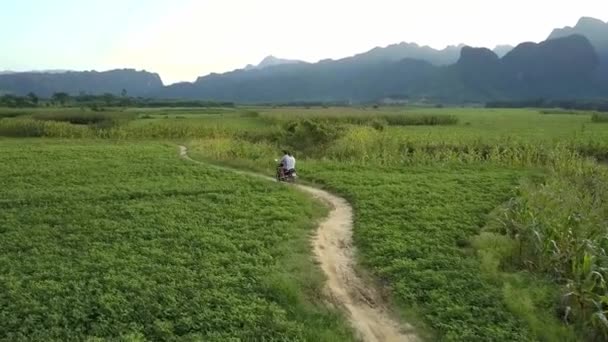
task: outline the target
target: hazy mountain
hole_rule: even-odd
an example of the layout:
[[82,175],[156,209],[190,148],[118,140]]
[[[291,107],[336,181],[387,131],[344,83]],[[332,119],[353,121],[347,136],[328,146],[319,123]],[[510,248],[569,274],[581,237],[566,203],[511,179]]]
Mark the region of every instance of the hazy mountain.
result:
[[493,51],[498,57],[502,57],[501,58],[514,49],[514,47],[510,45],[497,45],[493,50]]
[[599,55],[608,55],[608,24],[600,20],[588,17],[582,17],[574,27],[566,27],[553,30],[548,39],[555,39],[577,34],[586,37],[596,49]]
[[608,24],[600,20],[588,17],[582,17],[574,27],[567,27],[554,30],[549,37],[549,39],[554,39],[569,36],[575,34],[581,35],[587,38],[594,47],[600,60],[599,70],[597,71],[596,80],[597,86],[608,91]]
[[[222,74],[213,74],[203,77],[199,77],[195,83],[182,83],[166,87],[158,96],[214,99],[232,101],[259,102],[320,100],[327,101],[358,100],[362,99],[369,100],[392,93],[393,89],[402,88],[410,84],[414,87],[427,83],[422,75],[435,72],[433,65],[445,65],[454,63],[459,59],[460,49],[465,45],[451,46],[441,50],[436,50],[429,47],[406,43],[399,43],[382,48],[378,47],[364,53],[338,60],[323,60],[317,63],[308,63],[287,60],[287,63],[277,63],[276,57],[268,58],[257,66]],[[349,93],[349,86],[353,88],[354,93]],[[374,82],[373,87],[369,87],[370,82]],[[396,73],[391,73],[392,67]]]
[[163,84],[158,74],[127,69],[102,72],[91,71],[77,72],[72,71],[56,73],[42,72],[35,72],[15,73],[0,75],[0,92],[22,95],[33,92],[42,97],[48,97],[57,92],[66,92],[72,94],[77,94],[82,91],[91,94],[100,94],[107,93],[120,94],[122,89],[126,89],[129,94],[135,96],[142,96],[157,91],[162,88]]
[[529,97],[553,97],[564,98],[596,96],[593,80],[599,66],[599,62],[596,52],[587,38],[579,35],[575,35],[562,38],[550,40],[538,44],[532,43],[524,43],[519,45],[502,59],[503,69],[506,81],[505,85],[509,91],[511,96],[515,96],[519,98]]
[[390,45],[385,47],[377,47],[367,52],[343,59],[359,62],[393,62],[408,58],[426,61],[434,65],[447,65],[455,63],[459,57],[461,48],[465,45],[449,46],[441,50],[437,50],[427,46],[421,46],[415,43],[408,43],[402,42],[402,43]]
[[461,56],[457,63],[450,68],[456,70],[457,77],[470,92],[474,93],[477,98],[491,98],[500,97],[500,79],[502,67],[501,59],[492,51],[486,48],[480,48],[464,47],[461,52]]
[[[460,49],[465,45],[449,46],[441,50],[437,50],[427,46],[421,46],[415,43],[404,43],[395,44],[384,47],[378,47],[363,53],[337,60],[326,59],[319,62],[322,63],[340,62],[359,63],[377,63],[394,62],[408,58],[413,59],[423,60],[435,65],[447,65],[455,63],[458,59],[460,54]],[[271,66],[307,63],[302,61],[296,60],[281,59],[273,56],[268,56],[259,65],[247,65],[244,70],[264,69]]]
[[295,60],[283,59],[275,57],[271,55],[263,59],[259,64],[254,66],[254,65],[249,64],[244,68],[245,70],[262,69],[273,66],[289,64],[297,64],[304,63],[303,61]]
[[180,97],[256,103],[265,102],[314,101],[369,101],[391,96],[435,98],[444,101],[483,101],[491,99],[501,99],[537,97],[590,96],[598,95],[592,80],[599,63],[593,47],[585,37],[577,35],[548,41],[539,44],[529,43],[520,44],[501,59],[492,50],[462,47],[457,63],[449,66],[437,66],[425,61],[409,58],[399,60],[382,50],[336,61],[328,60],[312,64],[305,63],[281,65],[270,68],[245,71],[239,70],[223,74],[214,74],[200,78],[194,83],[184,83],[164,88],[158,95],[165,97]]
[[582,18],[576,26],[554,30],[547,41],[539,43],[522,43],[516,47],[498,46],[493,50],[453,45],[442,50],[411,43],[403,43],[375,48],[364,53],[337,60],[326,59],[316,63],[282,59],[270,55],[257,65],[226,73],[199,77],[194,83],[184,82],[165,87],[157,74],[132,70],[117,70],[106,72],[79,72],[43,73],[39,72],[0,74],[0,93],[7,92],[22,94],[32,91],[46,97],[59,90],[75,94],[81,91],[97,94],[108,92],[118,94],[124,88],[132,95],[258,103],[266,102],[315,101],[372,101],[388,97],[409,98],[432,98],[438,101],[449,102],[525,99],[537,97],[558,98],[578,98],[608,96],[608,24],[592,18]]

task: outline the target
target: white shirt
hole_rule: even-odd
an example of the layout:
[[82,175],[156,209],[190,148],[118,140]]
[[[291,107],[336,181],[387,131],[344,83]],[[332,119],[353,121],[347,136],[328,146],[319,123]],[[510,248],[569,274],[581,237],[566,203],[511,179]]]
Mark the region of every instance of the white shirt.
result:
[[295,168],[296,161],[294,157],[287,155],[286,155],[282,158],[281,163],[283,164],[283,168],[286,170],[296,169]]
[[290,169],[295,169],[296,167],[296,161],[295,157],[291,156],[289,156],[289,169],[292,170]]

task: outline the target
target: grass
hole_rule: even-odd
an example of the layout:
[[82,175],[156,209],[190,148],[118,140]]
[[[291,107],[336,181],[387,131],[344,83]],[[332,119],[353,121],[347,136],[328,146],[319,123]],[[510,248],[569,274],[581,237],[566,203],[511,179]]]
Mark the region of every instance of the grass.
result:
[[598,113],[594,113],[592,116],[592,121],[595,123],[604,123],[608,122],[608,114]]
[[454,125],[458,123],[458,119],[456,116],[443,113],[422,114],[405,112],[401,113],[397,112],[393,113],[376,113],[372,112],[360,113],[350,111],[329,113],[325,112],[288,114],[282,113],[267,113],[261,116],[267,121],[274,123],[288,122],[294,120],[306,119],[315,120],[336,124],[370,125],[377,122],[382,122],[388,125],[395,126],[427,126]]
[[516,315],[509,311],[502,299],[500,288],[485,279],[479,271],[480,263],[468,243],[484,224],[486,215],[509,197],[509,193],[524,173],[518,170],[504,170],[494,167],[470,167],[442,169],[423,167],[383,168],[366,165],[341,166],[335,163],[307,161],[299,170],[310,181],[321,184],[345,196],[354,206],[356,224],[353,239],[360,252],[359,261],[364,268],[369,270],[386,287],[403,318],[408,321],[422,320],[424,326],[418,329],[432,331],[435,335],[432,339],[450,341],[529,340],[533,337]]
[[[561,274],[585,259],[573,244],[570,262],[547,263],[546,270],[526,267],[537,260],[554,258],[551,250],[524,244],[528,235],[499,233],[495,238],[501,238],[509,245],[522,245],[530,254],[516,262],[512,257],[491,255],[483,244],[474,244],[491,211],[503,202],[536,197],[537,206],[524,205],[517,215],[509,213],[511,222],[530,231],[540,224],[559,232],[581,229],[581,224],[567,218],[587,213],[593,219],[584,223],[587,227],[599,227],[608,214],[603,208],[603,200],[587,201],[584,194],[602,193],[602,187],[593,190],[594,184],[603,184],[602,177],[595,179],[594,162],[582,162],[581,152],[596,157],[606,153],[606,131],[585,125],[590,122],[590,115],[544,114],[518,110],[462,113],[472,123],[453,127],[407,127],[382,130],[361,126],[346,129],[327,145],[315,144],[316,138],[304,144],[313,150],[300,149],[300,174],[310,180],[327,185],[350,199],[357,215],[355,240],[362,253],[360,262],[386,285],[399,309],[430,328],[440,340],[458,341],[481,340],[578,340],[583,337],[594,341],[602,336],[604,310],[598,310],[594,303],[601,303],[606,291],[600,279],[605,279],[602,236],[576,234],[575,242],[593,241],[588,250],[590,265],[578,276]],[[267,170],[272,167],[267,156],[278,152],[279,147],[270,142],[251,142],[234,138],[203,139],[192,142],[202,156],[236,165]],[[547,187],[529,188],[527,193],[515,192],[520,178],[531,171],[552,174],[562,181],[552,183],[555,202],[547,202]],[[594,285],[593,295],[581,292],[587,282]],[[541,235],[541,243],[550,245],[554,239],[549,235]],[[568,293],[579,293],[566,302],[559,300]],[[563,325],[564,312],[569,312],[570,325]],[[471,178],[458,180],[455,186],[448,186],[464,174]],[[544,182],[542,178],[534,177],[532,185]],[[302,136],[315,136],[313,129]]]
[[485,214],[507,198],[509,191],[518,179],[518,172],[491,169],[482,171],[476,168],[437,170],[416,167],[391,170],[360,169],[356,171],[336,170],[328,166],[321,165],[310,173],[339,191],[349,193],[355,204],[356,222],[355,240],[360,251],[362,264],[390,288],[393,300],[403,309],[412,308],[436,334],[437,339],[450,341],[529,340],[530,336],[514,314],[509,312],[502,302],[499,293],[492,283],[484,281],[480,274],[478,260],[467,249],[467,240],[476,233],[484,221]]
[[353,339],[349,329],[335,312],[323,306],[319,295],[323,280],[310,255],[309,238],[313,222],[326,211],[303,195],[280,186],[180,160],[175,146],[159,143],[118,143],[75,141],[0,139],[0,207],[0,335],[0,340],[20,341],[37,340],[219,340],[242,339],[321,340],[328,341]]
[[605,340],[608,336],[608,324],[605,319],[608,310],[605,300],[608,290],[605,280],[608,276],[608,262],[605,225],[608,209],[607,193],[608,170],[592,161],[573,158],[569,159],[551,169],[545,180],[540,185],[528,182],[521,187],[519,196],[500,209],[500,214],[486,230],[491,234],[508,237],[509,242],[513,247],[495,258],[508,267],[527,271],[532,274],[545,276],[559,287],[560,303],[554,306],[559,314],[559,318],[577,328],[580,335],[590,340]]
[[[542,341],[606,340],[607,333],[608,295],[605,279],[608,260],[604,227],[608,213],[605,195],[608,176],[597,160],[608,160],[608,131],[599,116],[586,112],[453,108],[322,108],[236,108],[222,113],[126,109],[148,119],[126,121],[109,129],[17,117],[0,119],[0,135],[61,137],[97,139],[99,146],[120,146],[138,141],[188,141],[195,158],[272,173],[275,159],[283,148],[290,148],[298,158],[299,174],[307,180],[321,184],[349,198],[355,209],[355,243],[360,252],[359,263],[385,288],[399,314],[430,336],[428,340],[461,341],[537,340]],[[290,273],[262,272],[259,279],[274,279],[271,274],[283,274],[288,285],[277,285],[279,295],[269,295],[280,308],[296,307],[286,315],[299,330],[282,330],[262,325],[261,338],[340,339],[351,338],[338,317],[316,305],[319,281],[315,279],[312,291],[302,280],[318,271],[306,259],[308,248],[302,239],[300,252],[284,259],[283,269],[304,259],[306,263]],[[236,189],[252,187],[253,180],[230,179]],[[207,338],[250,337],[245,330],[235,330],[234,335],[203,336]],[[414,125],[411,120],[432,120],[448,120],[439,124]],[[316,216],[303,206],[302,226]],[[268,210],[281,211],[282,201],[267,202]],[[204,178],[204,183],[217,184],[225,175]],[[169,217],[179,210],[169,204],[163,213]],[[320,317],[330,317],[326,326],[315,320]],[[147,183],[134,183],[132,190],[136,192]],[[190,202],[188,213],[201,209]],[[307,202],[301,197],[292,210]],[[73,160],[85,158],[72,150]],[[53,170],[53,160],[41,168]],[[189,173],[181,180],[185,182],[196,174]],[[258,225],[257,234],[269,232]],[[248,263],[238,259],[234,268]],[[157,153],[166,148],[156,142]],[[208,330],[223,332],[221,325]],[[239,236],[254,236],[239,230]],[[323,331],[312,334],[319,324]],[[293,304],[294,292],[300,300]],[[197,182],[187,184],[195,190]],[[48,175],[47,180],[62,179]],[[104,164],[113,159],[104,156]],[[173,189],[168,179],[165,187]]]
[[38,113],[31,115],[33,119],[44,121],[67,122],[76,125],[93,125],[96,127],[111,127],[127,121],[136,119],[136,115],[127,113],[94,112],[71,112],[60,112]]

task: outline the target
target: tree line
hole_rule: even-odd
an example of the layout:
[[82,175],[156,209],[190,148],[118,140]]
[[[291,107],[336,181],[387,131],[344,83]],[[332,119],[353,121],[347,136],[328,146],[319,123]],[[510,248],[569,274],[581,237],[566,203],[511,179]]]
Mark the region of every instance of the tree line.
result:
[[123,89],[120,96],[109,93],[99,95],[87,94],[83,92],[77,95],[71,95],[65,92],[56,92],[49,98],[42,98],[31,92],[25,96],[19,96],[10,94],[6,94],[0,97],[0,107],[21,108],[46,107],[88,107],[94,110],[100,110],[105,107],[147,107],[151,108],[174,107],[233,107],[236,105],[232,102],[204,101],[199,100],[157,99],[129,96],[127,91]]
[[514,101],[494,101],[486,103],[486,108],[560,108],[566,110],[580,110],[591,111],[608,112],[608,100],[604,99],[592,100],[583,100],[585,99],[577,100],[552,100],[540,98],[538,99],[533,99]]

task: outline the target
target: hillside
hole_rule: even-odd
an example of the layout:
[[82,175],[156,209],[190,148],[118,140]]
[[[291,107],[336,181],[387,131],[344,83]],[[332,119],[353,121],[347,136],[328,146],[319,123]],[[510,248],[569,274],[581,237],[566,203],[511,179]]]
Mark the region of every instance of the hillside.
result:
[[385,62],[395,62],[406,58],[422,60],[437,66],[453,64],[458,60],[463,44],[455,46],[449,46],[441,50],[437,50],[427,46],[421,46],[415,43],[408,43],[402,42],[402,43],[390,45],[385,47],[377,47],[367,52],[343,59],[352,61],[372,63]]
[[90,94],[101,94],[105,93],[120,94],[124,88],[132,96],[142,96],[161,89],[163,84],[158,74],[130,69],[124,69],[101,72],[92,71],[78,72],[49,73],[41,72],[12,73],[0,75],[0,93],[11,93],[22,95],[33,92],[42,97],[49,97],[56,92],[66,92],[72,94],[83,92]]
[[[348,101],[359,102],[372,101],[391,96],[418,98],[432,98],[444,102],[484,101],[492,99],[515,99],[539,96],[553,97],[570,96],[597,96],[592,80],[599,64],[594,49],[585,37],[576,35],[547,41],[539,44],[531,43],[520,44],[501,59],[493,52],[487,49],[463,48],[457,63],[450,66],[436,66],[428,62],[409,58],[395,61],[367,55],[361,55],[335,61],[324,61],[314,64],[282,65],[256,70],[239,70],[223,74],[215,74],[199,78],[195,83],[184,83],[167,87],[158,95],[164,97],[198,98],[251,103],[303,101]],[[383,55],[376,51],[375,56]]]
[[574,27],[566,27],[553,30],[548,39],[553,39],[566,37],[572,35],[581,35],[586,37],[596,49],[599,55],[604,57],[608,57],[608,24],[600,20],[583,16]]
[[596,84],[608,92],[608,23],[597,19],[586,17],[582,17],[574,27],[565,27],[560,29],[556,29],[550,34],[549,39],[554,39],[576,34],[584,36],[589,40],[594,47],[598,55],[600,62],[600,66],[596,78]]
[[575,26],[555,29],[546,41],[538,44],[526,42],[515,47],[500,45],[491,50],[458,45],[439,50],[413,43],[401,43],[372,49],[364,53],[336,60],[328,59],[313,63],[267,56],[259,64],[220,74],[212,74],[200,77],[194,83],[184,82],[164,87],[158,74],[129,69],[100,72],[42,72],[0,73],[0,93],[11,93],[22,95],[32,92],[46,98],[57,92],[100,94],[105,93],[120,94],[124,88],[130,95],[164,98],[210,100],[255,103],[278,102],[366,102],[389,98],[420,100],[453,103],[524,99],[536,97],[559,98],[586,98],[608,96],[608,23],[592,18],[581,18]]

